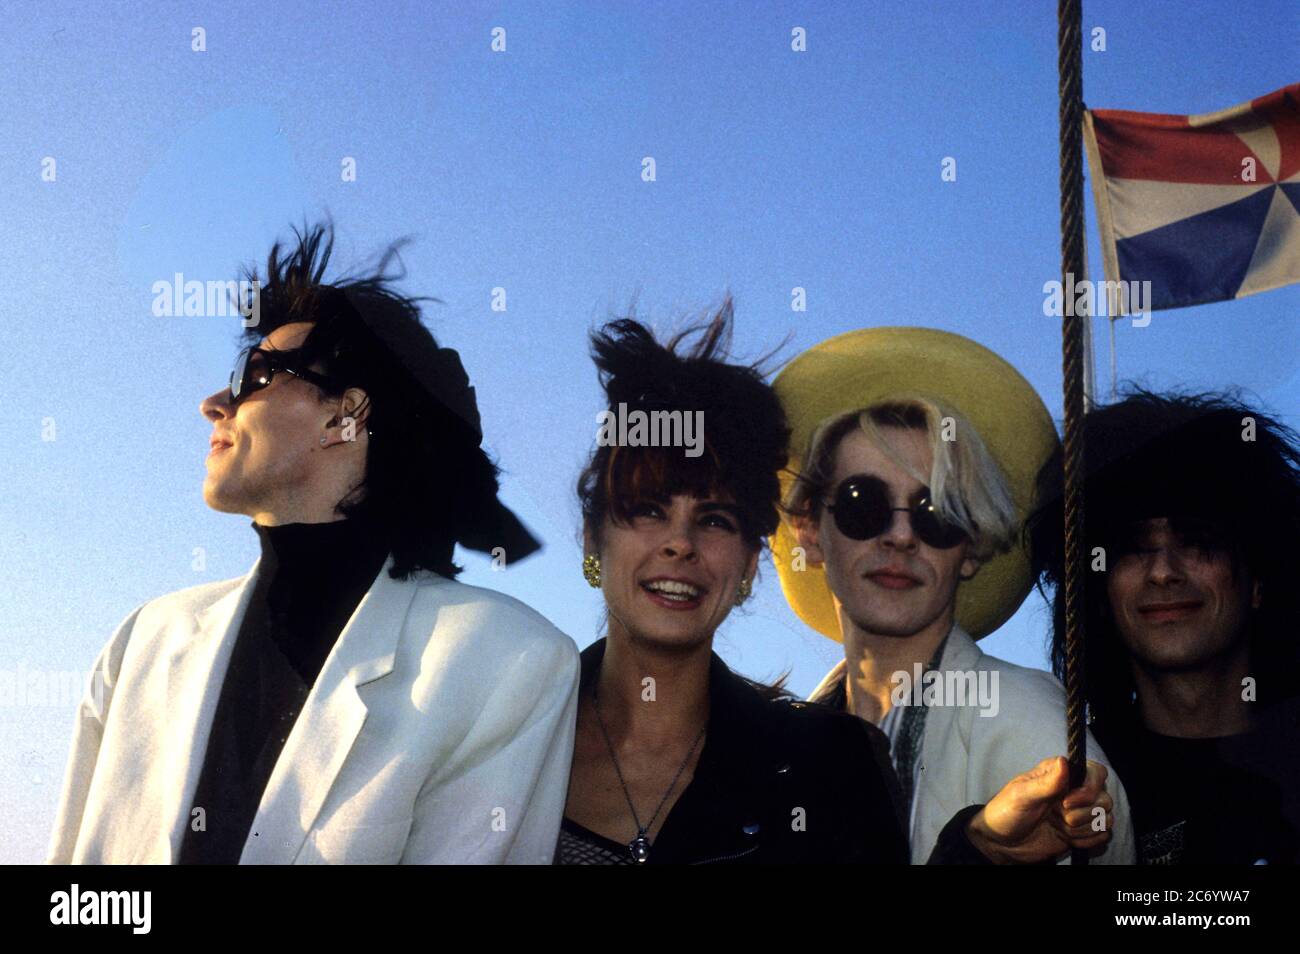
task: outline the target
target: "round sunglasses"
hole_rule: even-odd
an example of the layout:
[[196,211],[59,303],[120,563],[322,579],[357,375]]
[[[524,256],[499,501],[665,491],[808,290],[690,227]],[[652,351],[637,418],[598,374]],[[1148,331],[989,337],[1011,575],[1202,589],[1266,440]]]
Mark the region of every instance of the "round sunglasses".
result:
[[827,504],[839,531],[852,540],[866,540],[878,536],[890,528],[895,510],[909,513],[913,530],[921,541],[936,549],[951,549],[966,539],[966,533],[959,527],[943,519],[935,507],[928,487],[923,487],[911,496],[909,507],[891,507],[888,485],[880,478],[865,474],[849,476],[838,485],[833,502]]
[[326,376],[299,366],[292,357],[298,354],[298,350],[271,352],[255,347],[250,347],[241,351],[237,357],[229,385],[232,403],[237,402],[248,395],[269,386],[276,372],[281,371],[291,374],[322,388],[332,387],[332,381]]

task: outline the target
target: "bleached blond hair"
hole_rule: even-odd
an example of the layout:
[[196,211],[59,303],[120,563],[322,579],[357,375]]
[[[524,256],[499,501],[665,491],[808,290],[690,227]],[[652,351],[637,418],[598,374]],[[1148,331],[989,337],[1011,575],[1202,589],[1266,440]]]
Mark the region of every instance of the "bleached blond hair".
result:
[[[979,564],[1011,549],[1017,538],[1021,522],[1005,475],[974,427],[959,413],[931,398],[911,395],[897,395],[863,408],[846,411],[828,418],[816,428],[799,471],[783,504],[787,519],[819,518],[827,495],[834,490],[830,485],[839,444],[856,428],[916,480],[929,487],[939,516],[961,528],[971,542],[969,556]],[[933,458],[929,474],[923,474],[908,461],[889,432],[892,428],[924,431]]]

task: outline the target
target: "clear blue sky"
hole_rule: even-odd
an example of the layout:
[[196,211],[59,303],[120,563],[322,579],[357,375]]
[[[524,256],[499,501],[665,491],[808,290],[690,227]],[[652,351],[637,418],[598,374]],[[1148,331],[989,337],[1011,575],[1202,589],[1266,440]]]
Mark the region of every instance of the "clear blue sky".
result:
[[[210,428],[197,405],[228,376],[237,330],[228,319],[153,317],[151,284],[179,272],[205,280],[230,278],[305,215],[334,214],[346,266],[409,234],[407,290],[444,299],[426,312],[436,336],[460,350],[478,388],[488,442],[506,470],[504,496],[547,541],[545,552],[504,573],[469,555],[466,581],[501,588],[538,608],[583,646],[598,636],[600,598],[581,581],[574,480],[593,439],[601,397],[585,348],[588,329],[639,293],[642,314],[666,326],[732,292],[737,300],[737,349],[753,357],[793,334],[787,356],[846,329],[912,323],[962,332],[1016,364],[1060,417],[1059,327],[1042,314],[1042,285],[1058,271],[1055,4],[1045,0],[991,3],[696,3],[432,3],[10,4],[0,36],[0,316],[0,395],[3,399],[0,671],[85,669],[122,618],[142,601],[177,588],[245,573],[257,554],[247,519],[209,512],[199,495]],[[1289,0],[1225,3],[1085,1],[1085,27],[1106,29],[1107,51],[1084,53],[1088,105],[1179,113],[1218,110],[1294,82],[1300,7]],[[1236,302],[1156,314],[1149,328],[1116,327],[1119,373],[1157,386],[1242,384],[1291,422],[1300,425],[1300,286]],[[0,707],[0,861],[38,861],[48,837],[71,732],[73,707]],[[716,642],[724,659],[757,678],[791,670],[791,686],[806,693],[837,658],[839,646],[805,629],[786,607],[769,567],[748,610],[733,615]],[[1026,665],[1044,666],[1045,613],[1035,595],[985,649]],[[807,288],[808,312],[790,311],[792,287]],[[790,30],[806,27],[808,52],[791,52]],[[940,181],[943,157],[957,158],[957,182]],[[357,182],[341,182],[342,157],[356,158]],[[655,157],[657,182],[640,180],[642,157]],[[506,288],[508,311],[490,310],[492,288]],[[1108,380],[1105,334],[1099,331],[1099,379]],[[191,52],[193,27],[206,29],[207,52]],[[492,28],[505,28],[507,52],[491,52]],[[1090,261],[1101,276],[1090,198]],[[41,181],[41,160],[56,159],[57,181]],[[207,552],[206,569],[192,570],[194,548]],[[58,439],[41,440],[50,417]]]

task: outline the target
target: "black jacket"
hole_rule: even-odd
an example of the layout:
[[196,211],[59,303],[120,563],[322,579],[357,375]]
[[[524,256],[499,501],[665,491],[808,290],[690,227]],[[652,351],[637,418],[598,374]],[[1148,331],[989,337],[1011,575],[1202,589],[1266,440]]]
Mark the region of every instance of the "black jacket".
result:
[[[902,819],[900,791],[888,756],[888,740],[878,728],[845,712],[787,699],[770,701],[746,680],[731,671],[715,653],[710,668],[710,723],[694,776],[671,810],[655,840],[647,864],[766,863],[836,863],[907,864],[908,847]],[[582,652],[582,692],[588,692],[598,674],[605,644],[601,639]],[[973,851],[963,839],[949,837],[935,850],[952,852]]]

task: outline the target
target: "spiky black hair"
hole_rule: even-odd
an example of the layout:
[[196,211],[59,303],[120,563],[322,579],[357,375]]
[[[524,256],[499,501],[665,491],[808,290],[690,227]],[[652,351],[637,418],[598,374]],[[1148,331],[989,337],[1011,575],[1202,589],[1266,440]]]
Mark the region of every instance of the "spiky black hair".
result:
[[[1300,688],[1300,586],[1300,441],[1294,431],[1252,406],[1237,389],[1205,393],[1155,392],[1130,383],[1118,401],[1087,413],[1084,423],[1085,466],[1084,503],[1087,554],[1100,547],[1111,556],[1125,548],[1137,520],[1168,517],[1175,530],[1194,527],[1198,537],[1207,534],[1231,555],[1235,569],[1262,583],[1262,606],[1252,613],[1248,636],[1261,704],[1292,697]],[[1130,708],[1134,687],[1127,655],[1110,612],[1104,577],[1089,572],[1085,589],[1086,681],[1089,704],[1097,720],[1116,720]],[[1025,529],[1041,591],[1054,586],[1051,652],[1054,672],[1064,679],[1065,637],[1062,453],[1060,448],[1039,474],[1036,507]]]
[[390,575],[401,580],[419,568],[453,578],[461,569],[451,560],[455,543],[479,544],[497,528],[498,468],[482,449],[475,428],[435,401],[371,329],[395,325],[408,339],[438,345],[422,322],[419,302],[438,299],[408,297],[393,284],[406,277],[399,254],[406,240],[390,243],[371,272],[325,280],[335,241],[332,221],[294,227],[294,241],[286,245],[275,242],[267,258],[265,277],[254,267],[244,269],[243,278],[259,286],[259,322],[243,332],[251,345],[287,323],[310,322],[313,326],[301,346],[303,364],[319,366],[338,387],[323,390],[321,399],[336,398],[353,386],[366,392],[369,439],[364,481],[357,493],[338,503],[337,513],[368,521],[387,541],[395,560]]

